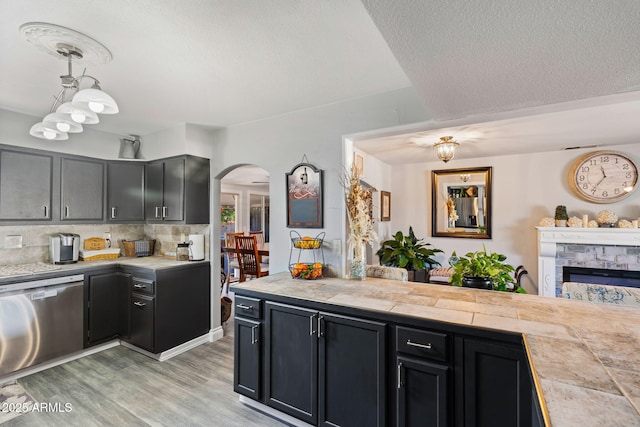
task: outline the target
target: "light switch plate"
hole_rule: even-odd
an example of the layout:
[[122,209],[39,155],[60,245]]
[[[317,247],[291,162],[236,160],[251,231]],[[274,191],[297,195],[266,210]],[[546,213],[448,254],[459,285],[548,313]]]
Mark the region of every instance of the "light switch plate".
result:
[[23,236],[21,235],[6,235],[5,238],[4,247],[7,249],[18,248],[22,248],[23,246]]

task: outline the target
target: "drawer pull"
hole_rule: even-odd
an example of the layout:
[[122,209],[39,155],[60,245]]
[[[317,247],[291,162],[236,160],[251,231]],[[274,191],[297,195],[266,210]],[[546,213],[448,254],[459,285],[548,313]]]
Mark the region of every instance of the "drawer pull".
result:
[[403,387],[402,379],[401,375],[402,371],[402,362],[399,362],[397,366],[397,388],[400,389]]
[[138,289],[142,289],[146,288],[146,285],[137,283],[135,285],[134,283],[134,288]]
[[249,306],[244,304],[237,304],[236,307],[245,310],[253,310],[253,306]]
[[431,349],[432,347],[431,343],[427,344],[425,344],[415,343],[410,340],[407,340],[407,345],[409,345],[415,347],[426,349]]
[[134,305],[141,308],[147,305],[145,304],[147,303],[138,302],[140,301],[136,301],[135,300]]

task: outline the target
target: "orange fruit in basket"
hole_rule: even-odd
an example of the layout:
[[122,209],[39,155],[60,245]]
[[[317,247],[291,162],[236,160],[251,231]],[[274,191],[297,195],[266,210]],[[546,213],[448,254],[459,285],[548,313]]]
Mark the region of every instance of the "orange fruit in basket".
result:
[[307,265],[303,263],[296,263],[293,267],[291,273],[293,277],[297,277],[307,270]]

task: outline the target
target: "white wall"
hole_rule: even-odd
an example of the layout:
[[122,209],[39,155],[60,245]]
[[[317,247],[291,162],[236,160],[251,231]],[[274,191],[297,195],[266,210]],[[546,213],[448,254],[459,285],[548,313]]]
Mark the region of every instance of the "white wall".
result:
[[[392,229],[406,232],[411,224],[418,237],[423,237],[435,247],[446,251],[437,259],[447,265],[448,258],[454,250],[460,255],[470,251],[481,250],[483,243],[488,250],[504,253],[508,257],[507,261],[515,266],[522,264],[530,272],[524,287],[530,292],[537,292],[537,236],[535,227],[543,216],[553,217],[556,205],[567,205],[568,215],[581,217],[586,213],[593,220],[599,211],[606,209],[616,212],[620,219],[637,219],[640,215],[640,190],[634,193],[625,200],[609,205],[603,205],[586,202],[574,195],[568,185],[568,175],[571,164],[583,154],[598,149],[579,149],[581,150],[560,151],[464,160],[455,159],[447,164],[436,162],[392,167]],[[493,166],[492,240],[431,237],[431,170],[478,167]],[[631,155],[635,160],[640,160],[640,143],[608,147]]]
[[[233,166],[241,164],[258,165],[270,173],[270,237],[270,272],[287,271],[290,246],[289,230],[286,226],[286,193],[285,174],[306,155],[309,162],[324,171],[324,229],[300,229],[301,234],[312,235],[325,230],[327,243],[339,239],[344,240],[344,192],[339,180],[344,167],[342,136],[356,132],[422,121],[429,118],[413,88],[399,90],[329,105],[308,109],[231,127],[216,132],[212,160],[212,176],[218,180]],[[325,248],[325,261],[334,269],[342,269],[341,253]],[[214,212],[220,207],[214,199]],[[219,232],[219,225],[213,228],[214,233]],[[219,258],[214,251],[214,263]]]

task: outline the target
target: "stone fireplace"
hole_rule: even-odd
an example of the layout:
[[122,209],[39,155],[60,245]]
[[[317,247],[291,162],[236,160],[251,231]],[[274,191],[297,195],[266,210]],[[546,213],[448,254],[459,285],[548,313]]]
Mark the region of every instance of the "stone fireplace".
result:
[[553,297],[559,295],[563,279],[563,266],[585,267],[597,269],[626,270],[640,271],[640,229],[596,228],[576,228],[536,227],[538,234],[538,287],[539,295]]

